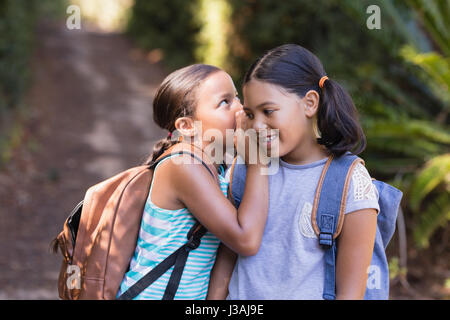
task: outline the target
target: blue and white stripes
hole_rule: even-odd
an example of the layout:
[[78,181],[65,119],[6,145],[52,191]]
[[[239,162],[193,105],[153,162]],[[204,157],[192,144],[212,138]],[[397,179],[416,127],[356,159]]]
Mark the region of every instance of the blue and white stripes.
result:
[[[151,202],[151,193],[154,181],[153,179],[143,214],[136,250],[131,262],[129,270],[122,281],[118,295],[124,292],[147,273],[185,243],[187,239],[187,234],[196,221],[187,208],[172,210],[160,208]],[[177,292],[174,299],[197,299],[201,300],[206,298],[211,271],[216,257],[216,252],[220,242],[212,233],[208,232],[202,237],[200,247],[190,252]],[[172,267],[163,275],[134,299],[162,299],[164,292],[173,269]],[[225,179],[223,169],[219,176],[221,189],[226,197],[228,183]],[[167,157],[156,166],[155,171],[160,164],[172,157]]]

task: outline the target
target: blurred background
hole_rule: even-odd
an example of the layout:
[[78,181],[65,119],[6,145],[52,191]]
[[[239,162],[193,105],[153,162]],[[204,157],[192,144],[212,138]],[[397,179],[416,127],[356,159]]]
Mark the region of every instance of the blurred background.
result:
[[[311,50],[321,59],[329,76],[343,84],[350,92],[358,109],[368,141],[368,148],[361,154],[372,176],[400,188],[404,193],[396,232],[387,250],[391,272],[391,299],[450,299],[450,140],[449,121],[450,99],[450,0],[314,0],[273,1],[267,0],[150,0],[0,0],[0,299],[57,299],[57,278],[62,257],[49,253],[49,243],[58,233],[71,210],[82,198],[88,187],[123,170],[140,163],[151,150],[154,142],[166,135],[152,121],[152,98],[162,79],[174,69],[197,62],[216,65],[231,73],[238,89],[244,73],[254,59],[266,50],[285,43],[297,43]],[[373,11],[366,11],[371,4],[379,7],[379,28],[370,28]],[[78,11],[81,15],[78,28],[74,28]]]

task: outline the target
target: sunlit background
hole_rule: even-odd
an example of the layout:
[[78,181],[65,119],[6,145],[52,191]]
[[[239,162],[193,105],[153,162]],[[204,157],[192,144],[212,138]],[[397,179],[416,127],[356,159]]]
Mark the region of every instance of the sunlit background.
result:
[[[404,193],[396,233],[387,250],[391,272],[391,299],[450,299],[450,141],[449,120],[450,98],[450,0],[361,1],[351,0],[295,0],[291,1],[251,0],[170,0],[0,0],[0,299],[57,299],[56,284],[61,258],[48,252],[48,244],[60,230],[65,219],[89,186],[141,162],[150,151],[154,142],[166,134],[153,123],[151,107],[153,96],[160,82],[173,69],[197,62],[216,65],[230,73],[239,89],[243,75],[254,59],[266,50],[285,43],[297,43],[311,50],[321,59],[329,76],[347,88],[355,101],[368,141],[368,148],[361,154],[372,176],[400,188]],[[367,24],[369,4],[380,7],[381,29],[369,29]],[[72,14],[66,9],[75,4],[81,11],[80,29],[69,29],[66,25]]]

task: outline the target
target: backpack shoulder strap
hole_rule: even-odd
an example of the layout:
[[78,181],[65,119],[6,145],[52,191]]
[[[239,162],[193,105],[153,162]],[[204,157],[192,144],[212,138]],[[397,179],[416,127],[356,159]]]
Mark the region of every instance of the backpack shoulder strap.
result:
[[335,293],[335,275],[336,245],[335,240],[341,232],[345,212],[347,195],[350,182],[350,178],[354,167],[363,160],[354,155],[348,153],[338,158],[334,158],[330,156],[325,165],[320,177],[315,196],[311,221],[314,231],[318,235],[320,245],[325,249],[325,268],[323,298],[327,300],[334,300],[336,296]]
[[230,181],[228,187],[228,198],[237,209],[240,205],[244,191],[246,182],[246,174],[247,168],[241,157],[235,157],[230,168],[228,172]]
[[329,157],[323,169],[316,189],[311,218],[312,226],[321,243],[326,245],[338,237],[342,229],[343,222],[346,206],[346,202],[351,175],[354,167],[359,163],[365,163],[362,159],[352,154],[346,154],[338,158]]
[[162,300],[173,300],[176,294],[188,256],[190,251],[195,249],[200,245],[201,237],[206,233],[206,229],[197,222],[190,230],[188,233],[188,241],[151,270],[118,297],[117,300],[131,300],[137,296],[173,266],[174,266],[163,296]]
[[232,203],[236,208],[236,203],[233,196],[232,191],[233,190],[232,188],[233,182],[234,170],[236,166],[237,160],[237,156],[236,156],[233,161],[230,168],[230,180],[228,186],[228,192],[227,194],[228,198]]

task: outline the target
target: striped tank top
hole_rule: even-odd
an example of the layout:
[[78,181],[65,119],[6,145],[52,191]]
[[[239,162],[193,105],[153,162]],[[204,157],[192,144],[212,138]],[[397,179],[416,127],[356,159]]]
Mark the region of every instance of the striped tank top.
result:
[[[157,206],[151,201],[151,193],[155,178],[154,174],[147,200],[145,205],[135,253],[130,263],[130,267],[123,279],[117,297],[124,292],[167,257],[187,242],[187,234],[196,221],[193,216],[187,208],[175,210],[164,209]],[[207,294],[211,270],[214,264],[220,240],[208,231],[202,238],[200,246],[190,252],[174,299],[205,300]],[[133,299],[139,300],[146,299],[161,300],[174,267],[172,266],[169,270]],[[222,165],[219,170],[220,189],[226,197],[228,184]],[[155,171],[166,160],[177,155],[173,155],[163,160],[156,166]]]

